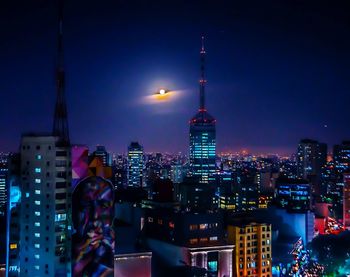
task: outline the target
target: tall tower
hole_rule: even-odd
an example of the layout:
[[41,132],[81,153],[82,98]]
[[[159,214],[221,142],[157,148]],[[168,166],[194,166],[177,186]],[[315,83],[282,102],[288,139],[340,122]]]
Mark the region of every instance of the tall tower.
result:
[[199,82],[200,102],[198,113],[190,120],[190,175],[199,178],[200,183],[209,183],[215,180],[213,176],[216,168],[215,162],[216,158],[216,120],[207,112],[205,104],[205,86],[206,82],[205,75],[205,59],[206,53],[204,45],[204,37],[202,37],[202,45],[200,53],[200,68],[201,74]]
[[63,44],[63,0],[58,0],[59,4],[58,31],[57,52],[56,85],[57,92],[54,116],[53,131],[53,135],[58,137],[61,144],[65,145],[69,145],[70,141],[69,138],[68,123],[67,114],[67,109],[65,99],[65,76],[64,67]]
[[138,187],[138,188],[143,186],[143,147],[137,142],[131,142],[131,143],[128,148],[128,186],[131,187]]

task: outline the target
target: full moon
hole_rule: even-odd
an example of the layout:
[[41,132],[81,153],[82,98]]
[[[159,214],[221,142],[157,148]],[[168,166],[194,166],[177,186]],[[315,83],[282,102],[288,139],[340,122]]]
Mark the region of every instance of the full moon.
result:
[[159,92],[159,94],[164,95],[166,93],[165,89],[160,89]]

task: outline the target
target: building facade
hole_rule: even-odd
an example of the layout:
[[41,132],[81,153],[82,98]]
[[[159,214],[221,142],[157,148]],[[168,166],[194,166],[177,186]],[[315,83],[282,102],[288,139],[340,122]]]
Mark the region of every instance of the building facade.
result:
[[51,136],[43,136],[30,135],[22,137],[20,149],[21,149],[21,186],[20,233],[20,276],[65,276],[70,275],[71,271],[71,223],[70,219],[71,201],[71,156],[70,147],[59,146],[57,137]]
[[233,266],[233,276],[260,277],[272,277],[272,272],[271,268],[272,264],[272,248],[271,243],[272,239],[271,232],[271,224],[266,224],[264,223],[260,224],[252,222],[247,224],[228,225],[228,242],[235,245],[232,264]]
[[133,142],[129,145],[128,150],[128,186],[131,187],[142,187],[143,185],[143,163],[144,165],[143,158],[143,147],[137,142]]

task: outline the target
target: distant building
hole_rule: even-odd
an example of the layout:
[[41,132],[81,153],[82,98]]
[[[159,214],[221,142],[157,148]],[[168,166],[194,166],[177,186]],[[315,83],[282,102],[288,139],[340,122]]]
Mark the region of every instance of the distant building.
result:
[[253,223],[229,224],[227,230],[229,243],[235,245],[234,253],[232,262],[233,268],[233,276],[262,277],[272,277],[272,272],[271,268],[272,264],[272,248],[271,244],[272,241],[271,224],[257,223],[251,222]]
[[137,142],[133,142],[129,145],[128,150],[128,186],[133,187],[142,187],[143,185],[143,147]]
[[20,246],[19,242],[20,238],[20,228],[21,224],[20,219],[21,188],[20,181],[20,154],[13,154],[8,157],[8,176],[7,180],[8,196],[9,201],[7,203],[7,218],[6,222],[7,226],[6,235],[6,254],[7,276],[10,277],[18,277],[20,274]]
[[185,174],[184,175],[184,170],[182,165],[180,164],[173,164],[175,165],[171,165],[171,179],[174,184],[178,184],[182,182]]
[[259,205],[259,198],[260,190],[259,183],[260,185],[259,179],[260,175],[254,170],[237,170],[234,174],[234,190],[238,196],[236,200],[237,205],[236,210],[239,211],[247,211],[257,209]]
[[297,157],[297,171],[298,177],[304,179],[309,180],[312,184],[312,193],[320,194],[320,178],[321,180],[322,167],[326,165],[327,157],[327,145],[314,140],[308,139],[304,139],[300,141],[298,146]]
[[71,274],[71,230],[70,214],[71,208],[71,152],[69,146],[61,146],[59,138],[53,136],[31,135],[22,137],[20,149],[21,149],[21,192],[22,190],[20,217],[20,266],[21,276],[34,276],[44,274],[48,276],[64,276]]
[[205,86],[206,80],[204,75],[205,73],[205,50],[203,45],[200,53],[201,61],[200,95],[200,104],[198,112],[190,121],[190,130],[189,134],[190,138],[190,147],[189,151],[190,159],[190,175],[199,178],[199,183],[208,183],[216,181],[213,176],[216,170],[216,120],[207,111],[205,105]]
[[350,170],[350,141],[343,141],[342,144],[336,145],[334,145],[333,152],[333,158],[334,162],[338,169],[342,172]]
[[7,159],[7,155],[0,153],[0,216],[4,216],[6,212],[7,196],[7,189],[6,182],[8,170]]
[[303,180],[295,179],[280,178],[276,180],[275,191],[275,200],[277,205],[282,208],[286,208],[287,210],[296,212],[299,211],[303,212],[304,211],[310,210],[310,186],[307,181]]
[[344,174],[344,182],[343,201],[343,221],[344,227],[350,230],[350,174],[348,173],[346,174]]
[[183,182],[178,185],[178,200],[184,209],[197,210],[202,210],[200,211],[208,210],[212,210],[218,208],[218,202],[217,197],[215,194],[216,189],[215,184],[204,184],[199,182],[197,178],[185,178]]
[[101,159],[103,166],[110,166],[112,165],[112,161],[110,153],[108,153],[105,147],[106,146],[98,145],[97,144],[96,149],[92,154],[92,157],[99,157]]

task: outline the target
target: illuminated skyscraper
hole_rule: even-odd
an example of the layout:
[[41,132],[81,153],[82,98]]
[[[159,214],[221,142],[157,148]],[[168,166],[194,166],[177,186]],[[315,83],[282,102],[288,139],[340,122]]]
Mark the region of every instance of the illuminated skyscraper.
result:
[[8,169],[7,166],[7,155],[2,155],[4,154],[0,153],[0,216],[4,216],[6,211],[7,195],[7,188],[6,184],[7,174]]
[[343,141],[342,144],[338,145],[334,145],[333,152],[333,156],[335,165],[340,172],[342,172],[350,170],[350,141]]
[[137,142],[133,142],[129,145],[128,150],[128,186],[133,187],[142,187],[143,185],[143,147]]
[[70,266],[71,246],[70,233],[71,225],[70,221],[71,199],[71,154],[69,146],[61,146],[60,138],[49,135],[30,135],[22,137],[21,144],[21,163],[20,167],[21,177],[21,190],[22,194],[21,198],[20,215],[20,269],[21,276],[67,276],[71,270]]
[[304,179],[308,179],[312,176],[320,176],[321,172],[321,168],[326,164],[327,152],[327,145],[314,140],[308,139],[304,139],[300,141],[298,146],[297,159],[297,165],[298,177]]
[[205,105],[205,85],[206,81],[205,76],[205,50],[202,36],[202,47],[200,52],[201,64],[201,77],[199,82],[200,86],[200,104],[198,112],[190,121],[190,175],[194,177],[198,177],[200,183],[212,183],[215,179],[213,175],[215,173],[216,165],[216,120],[207,111]]

